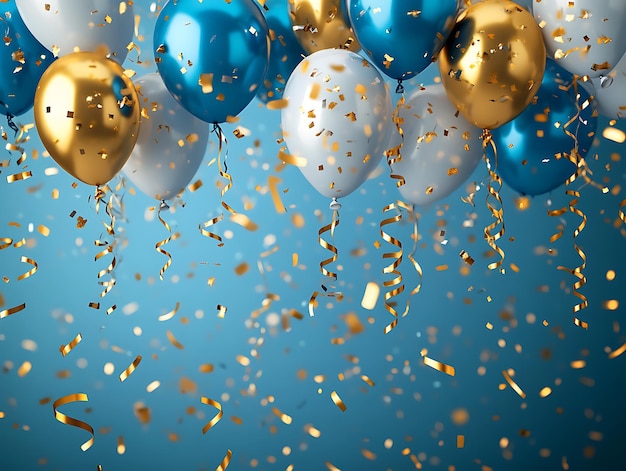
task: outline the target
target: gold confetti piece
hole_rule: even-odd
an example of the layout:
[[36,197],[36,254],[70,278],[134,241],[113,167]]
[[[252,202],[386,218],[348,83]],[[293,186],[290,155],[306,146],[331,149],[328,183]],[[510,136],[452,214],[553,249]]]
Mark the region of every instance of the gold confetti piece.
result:
[[162,248],[164,246],[168,244],[172,239],[172,233],[171,229],[169,225],[161,216],[161,210],[170,208],[163,201],[159,208],[157,214],[159,220],[168,232],[169,233],[168,237],[160,241],[155,244],[155,250],[168,258],[166,262],[161,268],[159,274],[160,279],[163,280],[163,275],[167,269],[171,266],[172,262],[172,257],[170,253]]
[[84,442],[81,446],[81,450],[84,451],[88,450],[94,443],[94,429],[87,423],[77,419],[73,418],[62,413],[57,410],[60,407],[67,404],[75,402],[88,402],[88,395],[84,393],[76,393],[64,396],[54,401],[53,406],[53,411],[55,419],[64,424],[79,428],[84,430],[91,434],[91,438]]
[[364,309],[371,310],[375,308],[380,292],[380,286],[375,282],[368,282],[365,289],[361,303],[361,305]]
[[321,85],[318,83],[313,83],[310,88],[309,97],[312,100],[316,100],[318,97],[321,89]]
[[245,214],[241,213],[234,213],[236,214],[231,214],[230,219],[233,222],[243,227],[249,231],[253,232],[258,229],[258,225],[250,220]]
[[455,376],[455,368],[451,366],[430,358],[424,353],[422,355],[424,360],[424,364],[434,369],[444,373],[451,376]]
[[126,449],[126,448],[123,437],[122,436],[118,436],[117,445],[117,452],[119,455],[123,455],[125,453]]
[[276,416],[280,418],[281,421],[287,425],[290,425],[292,422],[292,417],[282,412],[276,407],[272,407],[272,411]]
[[219,304],[217,306],[218,312],[217,316],[220,318],[224,318],[227,311],[227,307]]
[[608,354],[608,358],[611,359],[617,358],[618,357],[623,354],[626,350],[626,343],[625,343],[620,346],[620,347],[613,351],[612,351]]
[[0,319],[7,317],[21,311],[26,308],[26,303],[23,303],[23,304],[7,309],[0,311]]
[[32,366],[31,362],[27,361],[24,361],[20,366],[17,371],[17,373],[19,377],[23,377],[27,375],[31,370]]
[[[496,145],[492,138],[490,131],[485,129],[482,136],[483,144],[483,157],[486,163],[490,178],[487,186],[488,194],[486,204],[492,216],[495,220],[484,228],[484,237],[488,244],[500,257],[500,259],[487,265],[489,270],[499,269],[504,262],[505,255],[503,250],[496,243],[505,233],[505,227],[503,217],[503,211],[502,200],[499,193],[502,187],[502,181],[499,175],[493,170],[490,159],[487,154],[487,146],[491,145],[494,156],[494,162],[498,161]],[[494,234],[493,231],[500,225],[499,231]],[[495,200],[495,204],[490,203],[490,199]],[[500,272],[503,273],[503,268]]]
[[571,362],[570,363],[571,368],[576,369],[581,369],[585,367],[586,365],[586,364],[585,360],[575,360]]
[[544,398],[548,396],[552,393],[552,389],[551,388],[546,386],[540,390],[539,395],[542,398]]
[[283,182],[281,179],[271,174],[268,178],[268,184],[270,192],[275,209],[278,214],[286,213],[286,209],[281,200],[278,192],[277,185]]
[[199,371],[202,373],[210,373],[214,371],[214,365],[211,363],[207,363],[205,364],[201,364],[199,367]]
[[332,400],[339,409],[343,412],[347,409],[346,405],[344,403],[337,393],[337,392],[333,390],[330,394],[330,396]]
[[232,451],[229,449],[227,449],[227,452],[225,456],[221,462],[216,469],[216,471],[225,471],[229,464],[231,460],[232,456]]
[[369,460],[376,460],[376,455],[372,452],[371,451],[366,449],[362,449],[361,452],[364,457]]
[[136,369],[141,362],[142,361],[142,357],[138,354],[135,359],[132,362],[119,376],[120,382],[124,382]]
[[37,228],[37,231],[45,237],[48,237],[50,234],[50,229],[44,225],[39,224]]
[[243,275],[249,271],[249,266],[247,262],[242,262],[234,268],[235,273],[239,276]]
[[372,387],[376,386],[375,385],[374,381],[373,381],[366,375],[361,375],[361,380],[363,381],[367,384]]
[[474,260],[465,250],[461,250],[460,254],[459,254],[461,258],[462,258],[464,262],[471,266],[474,262]]
[[38,270],[38,264],[33,260],[27,257],[23,256],[20,258],[21,262],[30,264],[34,267],[32,269],[18,276],[17,280],[20,281],[30,277],[31,276]]
[[299,258],[297,253],[292,253],[292,266],[294,267],[298,266],[298,258]]
[[247,357],[243,355],[240,354],[236,356],[236,361],[241,365],[245,367],[250,365],[250,359]]
[[173,346],[179,349],[184,349],[184,347],[174,336],[172,332],[168,330],[166,333],[168,339]]
[[222,214],[209,220],[205,222],[198,226],[199,230],[203,236],[211,238],[218,242],[218,247],[222,247],[224,244],[220,236],[212,232],[203,229],[203,227],[209,227],[223,220],[223,216]]
[[213,92],[213,73],[203,73],[202,75],[201,73],[198,83],[199,85],[202,89],[202,93],[205,94],[209,94]]
[[149,393],[151,393],[160,387],[160,382],[157,380],[153,381],[151,383],[147,385],[146,390]]
[[176,304],[173,310],[169,311],[169,312],[158,317],[158,321],[163,322],[168,320],[174,317],[176,314],[180,306],[180,302],[176,302]]
[[203,426],[202,430],[203,435],[214,426],[222,419],[223,415],[222,406],[219,402],[207,397],[202,396],[199,401],[203,404],[211,406],[217,409],[218,411],[208,423]]
[[341,469],[334,466],[331,462],[327,461],[325,461],[325,465],[329,470],[330,471],[341,471]]
[[463,435],[457,435],[456,444],[457,442],[457,448],[464,448],[465,444],[465,436]]
[[33,176],[31,171],[24,171],[26,172],[22,172],[10,175],[7,176],[6,179],[8,183],[12,183],[16,181],[25,180]]
[[307,159],[303,157],[294,156],[285,152],[286,148],[282,147],[278,153],[278,157],[282,162],[298,167],[307,167]]
[[526,398],[526,394],[523,391],[511,377],[506,370],[503,370],[502,373],[505,379],[511,388],[522,398]]
[[315,438],[319,438],[321,435],[321,431],[316,428],[312,425],[307,423],[304,427],[305,432],[309,434],[311,437]]
[[69,353],[82,341],[82,337],[81,333],[79,333],[66,345],[61,345],[59,349],[60,352],[64,357]]
[[267,101],[266,108],[270,110],[276,110],[286,108],[288,105],[288,99],[285,98],[276,100],[271,101]]

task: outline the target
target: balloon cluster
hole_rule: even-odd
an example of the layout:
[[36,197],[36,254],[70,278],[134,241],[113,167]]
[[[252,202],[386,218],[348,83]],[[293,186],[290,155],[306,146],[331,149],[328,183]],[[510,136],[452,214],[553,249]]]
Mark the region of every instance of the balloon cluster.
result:
[[[414,204],[426,206],[449,195],[471,175],[479,161],[487,138],[499,148],[496,170],[507,184],[523,194],[534,195],[552,191],[578,171],[578,163],[592,145],[598,113],[617,119],[625,115],[626,77],[626,2],[585,0],[537,0],[530,11],[509,0],[485,0],[462,7],[457,0],[267,0],[258,4],[253,0],[211,1],[171,0],[162,7],[152,36],[157,72],[134,79],[122,66],[133,45],[133,3],[110,0],[5,0],[0,18],[5,30],[5,47],[0,53],[0,110],[10,120],[34,107],[35,125],[46,149],[65,171],[89,185],[102,186],[121,170],[146,194],[162,200],[174,197],[191,181],[203,158],[212,128],[233,119],[256,97],[280,113],[287,152],[283,154],[324,197],[346,197],[366,180],[383,156],[396,148],[396,158],[389,160],[391,171],[401,177],[400,194]],[[438,62],[441,84],[413,89],[394,106],[386,78],[398,81],[398,91],[404,91],[402,82],[418,75],[433,62]]]

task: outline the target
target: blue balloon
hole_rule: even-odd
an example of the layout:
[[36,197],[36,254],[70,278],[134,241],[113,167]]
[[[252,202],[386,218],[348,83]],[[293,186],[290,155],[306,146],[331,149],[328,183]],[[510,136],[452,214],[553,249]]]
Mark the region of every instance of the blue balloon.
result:
[[261,88],[257,96],[264,103],[281,98],[287,81],[292,72],[306,54],[304,50],[300,45],[294,34],[289,17],[288,0],[266,0],[264,5],[266,18],[270,32],[270,55],[268,72]]
[[38,42],[26,27],[18,11],[14,0],[9,0],[0,7],[0,28],[5,36],[4,43],[0,49],[0,112],[5,115],[12,116],[18,116],[32,108],[34,101],[34,96],[40,77],[54,59],[53,54]]
[[[530,104],[517,118],[491,132],[497,149],[497,171],[505,183],[524,195],[539,195],[550,191],[562,185],[577,169],[567,156],[572,153],[576,143],[572,135],[576,137],[579,153],[583,158],[592,146],[597,124],[589,94],[579,85],[574,86],[574,78],[572,74],[558,65],[552,60],[548,58],[543,80],[535,101]],[[577,118],[568,125],[573,118]],[[578,93],[578,106],[576,92]],[[581,109],[577,116],[579,106]]]
[[181,106],[200,119],[212,123],[225,122],[229,116],[235,117],[249,104],[256,94],[266,75],[269,59],[269,35],[267,23],[260,9],[253,0],[207,0],[201,3],[197,0],[169,1],[161,11],[155,25],[154,39],[157,67],[167,88]]
[[371,59],[385,74],[394,79],[403,80],[411,78],[421,72],[435,59],[454,27],[459,4],[456,0],[347,0],[348,4],[348,12],[351,24],[359,42]]

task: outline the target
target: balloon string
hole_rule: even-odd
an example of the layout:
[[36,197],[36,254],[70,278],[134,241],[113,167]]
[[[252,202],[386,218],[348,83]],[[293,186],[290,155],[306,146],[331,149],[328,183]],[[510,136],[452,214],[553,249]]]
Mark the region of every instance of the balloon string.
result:
[[391,263],[382,269],[383,274],[391,274],[396,276],[392,279],[383,281],[383,286],[390,289],[384,293],[384,297],[385,309],[393,316],[393,320],[384,328],[384,333],[387,334],[393,330],[397,326],[398,320],[398,313],[390,301],[394,297],[400,294],[404,291],[404,287],[402,275],[398,269],[402,261],[403,253],[402,245],[401,241],[393,237],[383,230],[383,226],[399,222],[402,218],[399,201],[394,202],[396,203],[391,203],[383,208],[383,214],[389,211],[397,211],[397,215],[381,220],[380,225],[380,232],[381,236],[384,241],[398,248],[395,251],[383,253],[382,259],[392,259]]
[[[106,256],[111,255],[112,259],[108,266],[97,273],[98,283],[103,289],[98,297],[104,298],[112,289],[116,282],[113,274],[116,264],[116,258],[113,253],[115,244],[115,240],[111,245],[107,239],[98,239],[93,242],[96,247],[103,247],[103,250],[97,253],[94,258],[95,262]],[[104,220],[101,221],[105,228],[108,235],[115,237],[115,217],[112,208],[112,202],[111,198],[105,201],[107,190],[109,190],[108,186],[103,187],[97,186],[95,194],[95,213],[99,214],[102,201],[105,208],[105,212],[109,218],[108,223]],[[113,305],[106,311],[109,315],[116,309],[117,305]],[[91,307],[99,308],[99,303],[90,303]],[[110,276],[109,280],[102,280],[106,276]]]
[[405,180],[402,175],[394,174],[392,166],[393,164],[402,160],[401,150],[404,144],[404,132],[401,125],[404,124],[404,120],[399,113],[405,102],[405,98],[403,94],[400,98],[392,115],[392,120],[401,139],[400,144],[385,151],[384,154],[387,160],[391,175],[389,176],[393,179],[397,181],[395,186],[400,187],[405,184]]
[[163,280],[163,276],[166,270],[171,266],[172,262],[172,257],[170,253],[162,248],[172,240],[172,234],[171,229],[169,225],[161,216],[161,212],[164,208],[166,211],[169,207],[164,200],[159,205],[158,213],[157,211],[158,218],[161,223],[169,233],[168,237],[156,243],[155,250],[169,258],[166,262],[161,268],[159,274],[161,280]]
[[406,307],[402,317],[406,316],[408,314],[410,307],[410,303],[411,297],[420,292],[422,286],[423,274],[421,266],[414,256],[417,250],[419,239],[419,233],[418,229],[419,215],[415,210],[415,206],[413,205],[410,207],[406,207],[413,219],[413,229],[412,236],[414,243],[411,252],[407,255],[419,277],[419,281],[410,293],[406,303]]
[[[334,209],[332,215],[331,223],[321,227],[318,232],[318,242],[321,247],[331,252],[333,256],[321,261],[319,265],[322,275],[333,281],[336,281],[338,277],[336,273],[329,270],[326,266],[336,261],[338,257],[338,250],[334,245],[323,238],[322,235],[328,232],[330,233],[331,241],[334,237],[335,228],[340,224],[339,209]],[[315,315],[314,310],[317,305],[317,298],[320,294],[324,296],[333,297],[337,297],[340,302],[343,297],[342,293],[333,291],[328,291],[328,288],[322,282],[321,286],[322,292],[314,291],[309,301],[309,313],[312,318]],[[328,285],[332,288],[334,286]]]
[[8,125],[10,129],[14,131],[15,135],[17,135],[19,131],[19,129],[18,127],[13,120],[14,116],[10,114],[8,114],[6,115],[7,119],[7,125]]
[[78,402],[88,402],[88,395],[84,393],[77,393],[64,396],[53,402],[53,411],[55,419],[64,424],[79,428],[84,430],[91,434],[91,438],[84,442],[81,446],[82,452],[87,450],[94,444],[94,429],[87,423],[77,419],[73,418],[62,413],[57,410],[60,407],[69,403]]
[[[497,164],[497,151],[495,143],[489,130],[485,129],[482,134],[483,146],[483,155],[489,174],[489,181],[487,186],[488,192],[486,200],[486,204],[492,216],[495,220],[484,228],[484,237],[489,245],[500,257],[500,259],[488,265],[488,269],[492,270],[500,268],[501,273],[504,273],[503,263],[505,256],[503,249],[495,243],[505,234],[505,228],[503,216],[503,203],[499,193],[502,187],[502,181],[500,177],[493,169]],[[491,145],[494,155],[494,165],[493,167],[487,153],[487,145]],[[499,225],[500,227],[499,232],[493,233]],[[491,200],[495,201],[492,204]]]

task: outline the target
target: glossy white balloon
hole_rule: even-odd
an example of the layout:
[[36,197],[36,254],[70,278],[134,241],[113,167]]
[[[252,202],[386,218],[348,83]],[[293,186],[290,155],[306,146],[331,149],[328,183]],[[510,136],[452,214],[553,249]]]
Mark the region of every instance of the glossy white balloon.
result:
[[533,13],[537,23],[541,26],[548,57],[555,59],[559,65],[574,74],[581,76],[598,77],[606,74],[615,66],[626,50],[626,0],[535,0],[533,4]]
[[329,198],[346,197],[362,184],[379,162],[389,141],[391,128],[392,100],[385,82],[376,68],[360,56],[350,51],[339,49],[319,50],[301,61],[291,75],[286,85],[283,97],[288,100],[288,105],[280,111],[284,138],[289,152],[293,157],[306,159],[306,165],[299,167],[302,173],[318,192]]
[[122,170],[135,186],[144,193],[159,200],[169,199],[181,192],[194,176],[202,161],[207,145],[210,129],[210,125],[192,115],[179,105],[166,88],[159,74],[149,74],[135,81],[142,110],[142,119],[137,142],[131,155]]
[[599,114],[612,119],[621,119],[626,118],[626,53],[620,60],[612,71],[606,77],[592,79],[594,90],[589,93],[595,96],[595,100],[594,104]]
[[[467,121],[450,102],[442,85],[432,85],[423,90],[417,90],[407,99],[399,112],[399,116],[404,120],[401,125],[404,135],[404,144],[401,151],[401,160],[392,165],[393,173],[404,177],[406,183],[398,189],[404,198],[415,205],[428,206],[446,197],[462,185],[471,175],[480,161],[483,154],[481,137],[481,130]],[[399,136],[396,131],[392,140],[394,145],[399,144]]]
[[74,52],[76,48],[81,51],[96,52],[103,48],[110,57],[121,64],[127,56],[127,47],[132,40],[134,24],[134,16],[132,2],[115,0],[16,0],[16,4],[21,16],[29,30],[41,44],[56,55],[61,56]]

